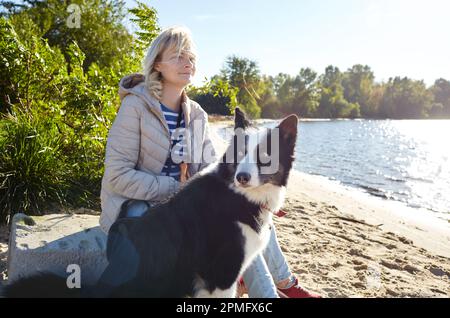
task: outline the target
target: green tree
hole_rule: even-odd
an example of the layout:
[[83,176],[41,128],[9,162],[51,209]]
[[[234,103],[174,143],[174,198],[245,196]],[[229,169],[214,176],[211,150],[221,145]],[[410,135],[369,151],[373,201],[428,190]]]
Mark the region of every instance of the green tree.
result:
[[374,75],[369,66],[357,64],[355,65],[344,73],[342,81],[342,85],[344,89],[344,97],[348,102],[360,105],[361,115],[364,117],[374,117],[376,114],[372,112],[373,108],[369,103],[371,96],[374,84]]
[[430,116],[437,118],[450,118],[450,81],[441,78],[436,80],[434,84],[430,89],[433,96],[433,105],[430,111]]
[[139,29],[136,33],[140,42],[145,46],[143,47],[148,47],[161,30],[157,23],[157,11],[153,8],[148,6],[140,1],[136,1],[137,3],[137,7],[129,9],[129,12],[133,14],[135,17],[130,19],[138,25]]
[[[63,56],[58,48],[51,47],[46,40],[39,38],[39,30],[35,23],[26,14],[22,14],[14,17],[11,21],[3,17],[0,18],[0,69],[3,75],[0,81],[0,110],[3,112],[10,110],[13,104],[18,104],[25,109],[30,109],[31,105],[33,101],[42,100],[53,101],[59,98],[62,87],[62,79],[67,73],[67,69],[61,66],[65,65],[65,61]],[[20,33],[17,27],[13,27],[13,23],[19,25]]]
[[230,115],[234,113],[234,110],[237,105],[237,95],[238,89],[222,78],[216,75],[209,80],[205,81],[204,85],[198,87],[190,86],[188,89],[188,96],[199,103],[207,113],[211,114]]
[[369,99],[367,102],[367,107],[366,111],[368,115],[365,115],[371,118],[379,118],[380,116],[380,106],[382,102],[385,90],[386,87],[384,83],[376,83],[372,88]]
[[266,118],[278,118],[283,116],[283,111],[282,113],[281,105],[278,100],[276,96],[275,86],[274,85],[273,78],[269,76],[262,76],[258,86],[257,91],[259,98],[258,103],[261,109],[261,117]]
[[242,105],[247,114],[255,118],[260,117],[261,110],[258,104],[260,97],[257,92],[260,80],[260,72],[257,63],[246,58],[242,58],[235,56],[229,56],[225,62],[225,68],[221,70],[221,75],[223,79],[229,82],[231,86],[238,88],[237,100],[239,105]]
[[296,88],[291,108],[293,112],[297,114],[302,117],[313,117],[316,112],[317,108],[319,104],[319,92],[317,84],[317,73],[309,68],[302,68],[299,73],[295,78],[292,85]]
[[269,76],[270,81],[271,80],[274,91],[277,97],[279,97],[280,93],[280,89],[285,82],[290,76],[288,74],[282,73],[278,73],[275,77]]
[[360,117],[360,109],[358,104],[348,102],[344,96],[344,89],[342,85],[343,75],[337,67],[332,66],[328,66],[320,79],[320,85],[321,97],[317,112],[317,115],[324,118],[346,118],[348,117],[353,118]]
[[317,73],[309,68],[302,68],[297,76],[292,77],[288,75],[279,75],[278,81],[282,83],[279,87],[277,95],[283,107],[284,112],[295,113],[302,117],[312,117],[315,115],[319,102],[319,92],[317,84]]
[[432,95],[425,85],[423,81],[412,80],[406,77],[402,78],[396,76],[394,79],[390,78],[386,86],[382,101],[380,107],[380,113],[383,118],[406,119],[414,119],[427,118],[432,105]]
[[[27,6],[15,11],[15,16],[20,13],[26,14],[37,26],[41,33],[42,38],[46,39],[51,47],[58,47],[67,59],[67,49],[71,43],[76,42],[86,56],[83,67],[86,72],[90,65],[95,62],[101,67],[109,66],[120,60],[125,54],[134,55],[133,51],[136,47],[135,39],[126,29],[122,23],[126,13],[124,1],[118,0],[48,0],[46,1],[27,1]],[[76,23],[79,12],[79,27]]]

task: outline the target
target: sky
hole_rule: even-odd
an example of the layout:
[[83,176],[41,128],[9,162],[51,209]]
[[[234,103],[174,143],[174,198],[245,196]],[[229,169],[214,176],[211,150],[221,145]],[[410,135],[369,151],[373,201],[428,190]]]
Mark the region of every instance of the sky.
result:
[[[262,74],[275,75],[281,72],[296,76],[302,67],[309,67],[321,75],[330,63],[343,71],[355,64],[369,65],[374,73],[376,81],[385,81],[394,76],[406,76],[419,80],[424,80],[427,85],[432,85],[437,78],[444,78],[450,81],[450,0],[276,0],[141,0],[157,10],[160,27],[165,28],[174,25],[182,25],[190,29],[198,51],[197,73],[194,79],[194,84],[199,85],[208,77],[215,75],[223,68],[226,57],[235,55],[256,61]],[[126,0],[128,8],[134,6],[134,0]]]

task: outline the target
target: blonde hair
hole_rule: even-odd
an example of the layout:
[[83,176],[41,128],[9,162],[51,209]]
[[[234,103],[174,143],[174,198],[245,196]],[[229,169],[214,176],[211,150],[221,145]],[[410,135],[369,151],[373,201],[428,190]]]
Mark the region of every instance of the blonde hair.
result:
[[182,52],[188,52],[195,62],[196,59],[195,46],[192,40],[190,31],[188,28],[181,26],[174,26],[163,30],[152,42],[148,50],[145,58],[143,62],[144,73],[145,79],[145,83],[151,95],[159,100],[161,99],[163,86],[162,80],[163,80],[161,73],[154,69],[154,64],[159,61],[163,52],[169,49],[175,49],[179,56]]

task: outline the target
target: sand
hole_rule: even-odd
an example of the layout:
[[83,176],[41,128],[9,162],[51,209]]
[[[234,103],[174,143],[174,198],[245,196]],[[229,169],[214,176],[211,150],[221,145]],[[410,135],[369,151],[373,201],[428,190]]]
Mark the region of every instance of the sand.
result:
[[365,201],[349,191],[328,188],[315,180],[310,176],[295,172],[291,176],[285,203],[286,216],[274,219],[280,243],[291,268],[297,275],[302,285],[320,293],[327,297],[450,297],[450,224],[445,221],[439,222],[441,232],[430,232],[430,224],[425,223],[421,224],[419,220],[412,221],[399,216],[383,204],[377,205],[369,199]]

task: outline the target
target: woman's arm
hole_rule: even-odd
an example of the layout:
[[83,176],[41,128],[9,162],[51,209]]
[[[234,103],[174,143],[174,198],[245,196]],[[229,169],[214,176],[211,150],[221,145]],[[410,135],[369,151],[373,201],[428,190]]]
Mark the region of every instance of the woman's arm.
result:
[[104,182],[114,192],[123,196],[133,199],[149,201],[161,201],[177,191],[179,184],[173,177],[156,175],[135,169],[138,160],[140,149],[140,120],[141,116],[139,107],[134,101],[130,103],[134,98],[130,95],[130,99],[127,97],[123,100],[122,105],[110,130],[106,148]]

